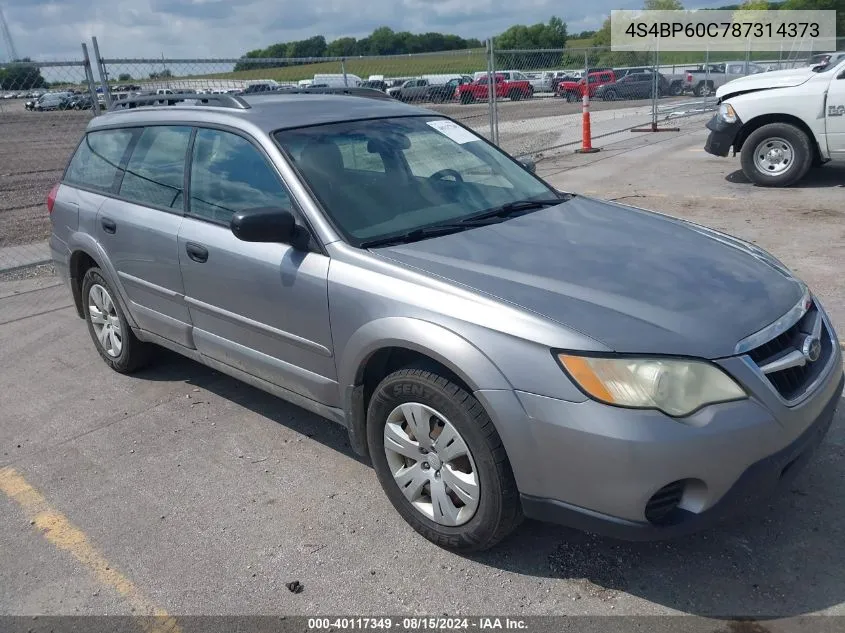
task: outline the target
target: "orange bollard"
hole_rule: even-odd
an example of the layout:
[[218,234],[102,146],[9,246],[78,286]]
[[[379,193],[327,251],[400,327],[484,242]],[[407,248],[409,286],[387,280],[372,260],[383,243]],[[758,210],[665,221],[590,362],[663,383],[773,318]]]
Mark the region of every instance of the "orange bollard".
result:
[[582,98],[582,147],[574,151],[577,153],[593,153],[601,150],[598,148],[594,148],[591,143],[591,128],[589,108],[589,91],[586,85],[584,87],[584,94]]

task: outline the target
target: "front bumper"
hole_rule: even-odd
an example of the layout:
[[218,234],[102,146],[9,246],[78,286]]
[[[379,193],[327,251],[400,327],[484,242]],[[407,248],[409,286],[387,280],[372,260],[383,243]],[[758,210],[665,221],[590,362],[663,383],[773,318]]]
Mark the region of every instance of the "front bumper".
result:
[[742,126],[742,122],[738,119],[732,123],[723,122],[716,114],[708,122],[705,127],[710,130],[709,134],[704,147],[706,152],[716,156],[725,157],[729,154],[730,150],[733,145],[737,135]]
[[[681,423],[655,411],[616,408],[591,401],[575,403],[521,392],[480,391],[476,394],[493,417],[509,456],[526,516],[627,540],[647,540],[671,537],[704,529],[751,505],[753,499],[765,499],[796,474],[808,460],[830,426],[843,389],[842,357],[837,346],[830,368],[811,396],[793,408],[776,402],[774,398],[752,396],[747,400],[708,406]],[[685,482],[679,505],[657,523],[646,518],[646,509],[654,494],[673,482]],[[730,359],[730,372],[746,384],[752,394],[764,394],[772,389],[762,384],[751,385],[755,378],[740,359]]]

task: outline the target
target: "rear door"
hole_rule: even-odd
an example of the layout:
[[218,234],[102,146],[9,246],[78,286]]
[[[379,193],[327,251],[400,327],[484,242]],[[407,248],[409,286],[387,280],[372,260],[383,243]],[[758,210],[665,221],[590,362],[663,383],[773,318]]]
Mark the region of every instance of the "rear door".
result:
[[120,172],[119,181],[115,186],[116,196],[107,198],[99,210],[95,226],[97,238],[114,266],[129,303],[129,309],[141,328],[182,345],[191,347],[189,314],[185,302],[177,251],[177,235],[183,218],[185,161],[192,128],[187,126],[151,126],[135,129],[130,156]]
[[226,130],[199,129],[193,147],[190,171],[188,212],[179,234],[179,257],[196,346],[204,355],[323,404],[339,406],[328,310],[328,257],[314,249],[306,252],[281,243],[251,243],[238,240],[228,227],[232,216],[236,211],[261,207],[287,208],[296,213],[292,199],[264,151],[253,140]]

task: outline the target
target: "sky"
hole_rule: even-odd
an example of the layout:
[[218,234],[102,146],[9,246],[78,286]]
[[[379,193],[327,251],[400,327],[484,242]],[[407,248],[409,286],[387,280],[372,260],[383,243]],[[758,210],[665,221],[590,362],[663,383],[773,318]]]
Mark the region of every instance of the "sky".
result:
[[[183,58],[238,57],[247,51],[278,42],[295,40],[321,34],[329,41],[342,36],[363,37],[379,26],[386,25],[394,29],[415,32],[435,31],[482,39],[499,33],[514,24],[530,24],[547,21],[551,15],[557,15],[567,22],[570,34],[599,27],[611,9],[639,9],[643,0],[520,0],[307,0],[42,0],[0,0],[18,55],[40,61],[60,61],[81,58],[81,43],[96,35],[103,58],[157,57]],[[686,0],[686,8],[723,6],[728,1]],[[8,50],[0,50],[0,60],[9,60]],[[0,49],[5,49],[5,42],[0,41]]]

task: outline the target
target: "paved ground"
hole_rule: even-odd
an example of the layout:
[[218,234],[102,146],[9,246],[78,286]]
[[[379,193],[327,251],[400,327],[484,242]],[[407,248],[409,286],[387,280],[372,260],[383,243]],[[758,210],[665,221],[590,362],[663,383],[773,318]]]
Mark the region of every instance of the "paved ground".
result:
[[[193,363],[163,352],[159,365],[131,379],[108,371],[95,352],[84,325],[69,306],[69,296],[50,276],[0,283],[0,607],[0,614],[113,614],[162,610],[172,614],[454,613],[563,614],[664,614],[791,616],[820,612],[845,614],[845,551],[837,545],[845,538],[845,407],[841,407],[829,436],[817,456],[786,493],[762,511],[719,529],[669,543],[631,544],[598,538],[554,526],[526,523],[514,537],[492,552],[463,558],[436,548],[417,536],[389,506],[370,468],[354,457],[339,427]],[[572,155],[540,162],[540,170],[561,187],[657,208],[737,233],[770,248],[812,282],[829,306],[839,330],[845,329],[845,296],[839,264],[845,257],[842,194],[845,170],[825,167],[795,190],[758,190],[735,175],[736,161],[711,158],[700,151],[704,136],[698,131],[684,136],[667,133],[639,136],[590,156]],[[754,633],[782,630],[768,623],[724,631]],[[298,579],[306,588],[293,594],[284,585]]]

